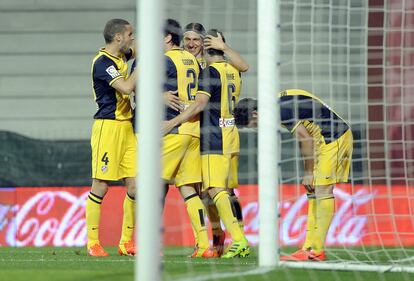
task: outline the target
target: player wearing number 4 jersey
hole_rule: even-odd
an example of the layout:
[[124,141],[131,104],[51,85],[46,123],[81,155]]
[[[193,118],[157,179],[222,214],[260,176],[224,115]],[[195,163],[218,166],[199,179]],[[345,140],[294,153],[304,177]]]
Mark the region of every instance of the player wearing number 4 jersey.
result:
[[92,186],[86,202],[87,244],[87,254],[91,256],[108,256],[107,252],[102,247],[99,240],[99,233],[101,204],[108,189],[108,181],[124,180],[128,190],[124,200],[123,209],[124,209],[121,239],[119,245],[119,255],[135,255],[135,247],[132,239],[134,228],[136,157],[136,140],[131,123],[132,113],[130,102],[130,95],[135,87],[135,72],[128,76],[128,69],[127,62],[134,54],[131,48],[134,41],[133,28],[127,21],[120,19],[114,19],[107,22],[104,31],[106,45],[99,52],[93,60],[92,69],[93,90],[97,106],[97,110],[92,130],[91,142],[92,150]]
[[[209,48],[206,53],[206,59],[209,66],[203,70],[199,80],[199,86],[195,100],[183,113],[164,123],[163,132],[169,132],[178,125],[182,124],[196,117],[201,113],[201,154],[203,182],[203,190],[207,190],[216,205],[221,218],[232,239],[232,244],[222,258],[243,257],[249,255],[249,247],[247,241],[241,229],[236,215],[233,209],[228,189],[237,187],[237,165],[239,150],[239,137],[232,113],[240,92],[241,81],[239,72],[232,66],[224,60],[223,51]],[[218,37],[218,30],[210,30],[207,34]]]

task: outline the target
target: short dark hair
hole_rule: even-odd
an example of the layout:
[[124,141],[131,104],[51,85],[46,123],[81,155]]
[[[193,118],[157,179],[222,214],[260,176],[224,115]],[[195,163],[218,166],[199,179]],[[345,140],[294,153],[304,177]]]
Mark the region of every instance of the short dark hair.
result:
[[103,34],[105,39],[105,42],[108,44],[112,42],[116,33],[121,33],[125,30],[125,26],[130,24],[129,22],[123,19],[111,19],[106,23]]
[[206,31],[203,25],[200,23],[193,22],[186,25],[184,29],[184,33],[190,31],[192,31],[198,34],[203,37],[207,36],[206,35]]
[[[214,37],[218,37],[218,34],[220,34],[223,40],[223,42],[227,42],[225,40],[225,38],[222,32],[216,29],[210,29],[207,33],[207,35],[210,35]],[[216,56],[214,55],[220,56],[224,56],[224,52],[220,50],[214,49],[206,49],[207,53],[211,56]]]
[[179,46],[182,39],[183,34],[181,26],[178,21],[177,21],[173,19],[167,19],[165,22],[164,31],[164,35],[166,36],[170,34],[172,38],[172,41],[174,45]]
[[250,123],[254,111],[257,111],[257,100],[252,98],[244,98],[240,100],[233,113],[235,120],[236,125],[241,127],[246,126]]

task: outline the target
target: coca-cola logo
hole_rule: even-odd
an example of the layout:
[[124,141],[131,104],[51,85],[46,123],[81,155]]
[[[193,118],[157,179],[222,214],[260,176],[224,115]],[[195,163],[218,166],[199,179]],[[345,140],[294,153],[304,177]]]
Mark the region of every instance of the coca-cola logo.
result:
[[15,246],[25,246],[29,245],[38,246],[52,245],[57,246],[82,246],[86,244],[85,209],[86,198],[88,191],[78,197],[66,191],[44,191],[36,194],[20,206],[16,205],[9,209],[13,214],[12,218],[7,224],[6,241],[8,245]]
[[[353,195],[339,189],[335,189],[335,199],[339,202],[339,207],[336,211],[329,230],[326,240],[326,245],[341,244],[353,245],[359,243],[363,237],[368,220],[369,214],[357,215],[359,208],[375,198],[375,194],[370,192],[366,189],[357,190]],[[306,215],[307,202],[307,198],[305,194],[295,200],[281,202],[279,206],[279,211],[282,215],[280,222],[280,240],[283,245],[299,245],[304,240],[306,233],[307,213]],[[243,209],[243,216],[245,220],[245,229],[246,235],[250,243],[254,245],[258,243],[259,235],[258,237],[259,226],[258,215],[259,207],[257,202],[249,202]]]
[[[11,203],[7,201],[0,202],[0,245],[19,246],[84,246],[87,240],[85,214],[85,206],[89,188],[48,189],[39,191],[35,188],[29,192],[18,190],[20,198],[19,204]],[[384,206],[378,205],[376,192],[380,196],[385,192],[381,188],[359,187],[348,193],[347,188],[335,188],[335,195],[337,208],[326,239],[327,245],[353,245],[361,243],[379,243],[366,240],[368,233],[377,222],[375,212],[380,212]],[[279,228],[279,238],[282,245],[300,245],[304,240],[306,233],[306,219],[307,200],[306,195],[298,196],[299,186],[283,186],[281,190],[281,201],[279,207],[279,212],[281,216]],[[251,244],[256,245],[259,241],[259,207],[256,194],[249,190],[249,192],[238,194],[243,204],[243,213],[246,235]],[[105,218],[112,215],[112,219],[104,220],[107,240],[110,245],[117,245],[119,237],[120,223],[109,232],[108,228],[122,217],[122,203],[124,192],[120,189],[105,199],[109,211],[105,214]],[[168,235],[177,235],[177,242],[182,236],[182,232],[173,232],[174,230],[189,231],[189,236],[193,237],[190,228],[185,227],[182,220],[172,220],[176,213],[166,213],[165,230]],[[177,191],[176,197],[168,198],[167,203],[177,208],[177,204],[182,207],[185,215],[184,205]],[[402,188],[400,193],[405,194],[407,188]],[[0,198],[10,198],[9,194]],[[369,207],[374,205],[376,209]],[[115,208],[119,212],[114,212]]]

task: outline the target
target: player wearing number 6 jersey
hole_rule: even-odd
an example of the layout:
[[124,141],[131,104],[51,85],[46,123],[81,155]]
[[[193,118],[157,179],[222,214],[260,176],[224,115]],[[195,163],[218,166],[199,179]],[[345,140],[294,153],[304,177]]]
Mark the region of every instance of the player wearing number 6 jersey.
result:
[[[179,190],[185,202],[197,243],[195,251],[191,257],[200,257],[209,258],[214,257],[214,253],[210,249],[205,220],[205,209],[203,203],[198,195],[196,186],[201,182],[200,138],[199,118],[193,118],[187,122],[174,127],[163,139],[162,164],[163,164],[162,177],[167,183],[175,183]],[[176,20],[168,19],[165,24],[164,33],[165,58],[166,62],[166,79],[163,90],[172,92],[176,94],[186,107],[193,103],[197,89],[200,67],[195,57],[188,52],[179,48],[182,37],[182,32],[180,24]],[[166,111],[165,120],[170,120],[181,113],[176,110],[166,106]]]
[[[225,61],[223,51],[209,48],[206,52],[206,59],[209,66],[203,70],[199,80],[199,86],[195,100],[187,109],[175,118],[165,122],[163,128],[164,132],[168,132],[173,128],[188,121],[197,116],[201,111],[201,148],[203,187],[210,195],[217,207],[219,215],[232,239],[232,245],[222,258],[243,257],[249,255],[249,247],[243,232],[240,228],[236,213],[233,209],[228,189],[237,187],[237,166],[239,151],[239,134],[234,122],[233,109],[238,100],[241,84],[240,73],[231,65]],[[218,30],[210,30],[207,34],[218,37]]]

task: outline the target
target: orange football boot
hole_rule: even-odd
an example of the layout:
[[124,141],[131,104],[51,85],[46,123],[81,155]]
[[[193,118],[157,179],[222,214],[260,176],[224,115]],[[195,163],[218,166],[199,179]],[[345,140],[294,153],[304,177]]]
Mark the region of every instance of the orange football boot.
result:
[[310,259],[311,252],[312,251],[308,250],[299,249],[299,250],[295,252],[290,255],[282,256],[280,258],[281,261],[309,261]]
[[205,249],[201,249],[196,246],[194,251],[190,257],[193,258],[217,258],[219,257],[216,251],[213,250],[209,248]]
[[135,256],[136,252],[135,243],[131,240],[127,242],[119,245],[118,247],[118,251],[119,255],[130,256]]
[[109,256],[109,255],[99,243],[95,244],[91,247],[87,249],[87,252],[88,256],[101,257],[105,257]]

